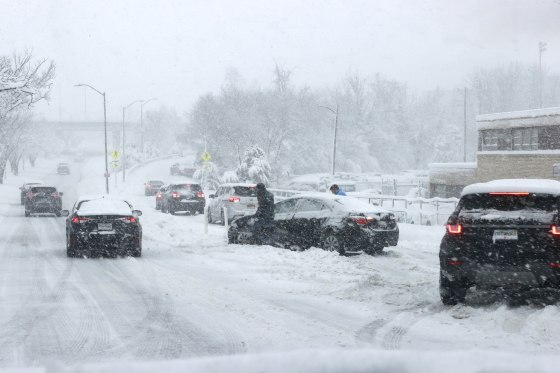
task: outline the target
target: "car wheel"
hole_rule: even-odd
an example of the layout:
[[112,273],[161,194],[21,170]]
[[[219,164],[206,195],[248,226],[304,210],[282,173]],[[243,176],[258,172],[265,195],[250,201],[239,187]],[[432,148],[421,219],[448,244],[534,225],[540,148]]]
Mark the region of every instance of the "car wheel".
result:
[[339,253],[341,255],[343,255],[345,251],[344,248],[343,242],[341,242],[340,238],[331,231],[326,233],[321,240],[323,249],[329,251],[335,251]]
[[460,281],[455,281],[449,280],[440,270],[440,296],[441,300],[444,305],[455,305],[459,303],[464,303],[466,295],[468,288],[465,284]]
[[25,210],[25,217],[30,217],[31,214],[29,210]]
[[137,249],[135,249],[132,253],[132,257],[141,257],[141,249],[139,248]]
[[252,233],[245,231],[239,231],[241,232],[237,232],[236,239],[236,243],[240,244],[241,245],[253,244],[254,242],[253,236]]
[[363,249],[364,253],[365,253],[369,255],[378,255],[382,253],[384,248],[384,246],[380,245],[374,245]]
[[168,212],[172,215],[175,215],[175,211],[173,207],[173,205],[172,205],[167,208]]

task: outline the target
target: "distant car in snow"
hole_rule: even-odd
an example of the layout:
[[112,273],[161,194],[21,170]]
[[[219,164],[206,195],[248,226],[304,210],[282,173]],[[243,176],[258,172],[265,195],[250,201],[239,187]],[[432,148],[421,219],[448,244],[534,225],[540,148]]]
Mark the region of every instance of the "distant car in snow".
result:
[[445,305],[453,305],[465,301],[467,290],[475,285],[477,289],[500,289],[520,295],[527,290],[560,290],[560,182],[552,180],[514,180],[497,180],[485,183],[473,184],[464,188],[461,197],[455,210],[448,219],[446,232],[441,242],[439,255],[440,263],[440,298]]
[[126,200],[111,196],[104,195],[80,197],[73,206],[72,211],[64,210],[60,213],[67,217],[66,221],[67,257],[82,256],[92,256],[103,254],[112,256],[123,255],[141,256],[142,248],[142,229],[139,218],[143,213],[138,210],[134,210],[131,204]]
[[70,165],[67,163],[59,163],[57,166],[57,173],[60,175],[66,175],[70,174]]
[[155,195],[160,188],[165,184],[163,181],[159,180],[149,180],[144,184],[145,188],[145,194],[146,196],[150,196]]
[[43,184],[40,182],[27,182],[29,183],[25,183],[19,188],[21,192],[20,194],[21,204],[22,205],[24,205],[25,201],[26,194],[30,191],[28,190],[33,186],[37,186]]
[[55,214],[56,216],[60,216],[62,208],[62,202],[61,198],[63,194],[62,192],[58,192],[56,187],[52,186],[38,185],[34,186],[31,186],[26,194],[24,203],[25,207],[25,216],[28,217],[32,214],[39,213],[46,213]]
[[196,170],[195,166],[190,164],[184,163],[174,163],[170,168],[170,174],[174,176],[176,175],[181,176],[189,177],[189,178],[193,176]]
[[227,217],[230,222],[237,217],[254,214],[257,208],[256,188],[256,184],[236,183],[227,183],[220,186],[215,193],[209,195],[210,201],[208,205],[208,219],[210,223],[217,222],[224,223],[224,206],[227,211]]
[[161,210],[164,214],[168,212],[173,215],[178,212],[195,213],[204,213],[205,203],[206,205],[205,195],[199,183],[192,181],[187,181],[183,182],[170,184],[167,188],[162,197]]
[[162,203],[164,195],[166,191],[169,186],[168,185],[164,185],[156,192],[155,197],[155,206],[156,210],[161,210]]
[[[314,246],[344,254],[348,252],[361,251],[371,255],[381,253],[385,246],[397,246],[399,235],[399,228],[394,214],[390,212],[350,197],[321,193],[297,194],[275,204],[274,230],[273,241],[280,246],[288,247],[295,246],[305,249]],[[228,234],[229,243],[249,244],[253,243],[252,226],[255,220],[251,215],[234,220],[231,224]]]

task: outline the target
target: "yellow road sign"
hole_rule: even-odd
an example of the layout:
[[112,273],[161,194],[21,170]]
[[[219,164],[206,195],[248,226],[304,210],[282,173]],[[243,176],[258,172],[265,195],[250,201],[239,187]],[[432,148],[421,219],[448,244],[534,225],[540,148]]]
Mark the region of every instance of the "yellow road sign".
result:
[[202,155],[201,157],[203,161],[209,161],[211,160],[211,156],[209,152],[207,151],[205,151]]
[[119,159],[121,154],[120,153],[118,150],[113,150],[111,154],[113,159],[117,160],[118,159]]

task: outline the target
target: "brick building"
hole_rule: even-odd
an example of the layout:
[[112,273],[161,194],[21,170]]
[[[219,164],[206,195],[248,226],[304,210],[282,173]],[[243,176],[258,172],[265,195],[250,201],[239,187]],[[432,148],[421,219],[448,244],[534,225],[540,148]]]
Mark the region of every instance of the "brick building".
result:
[[476,156],[476,163],[456,164],[430,164],[430,192],[433,197],[444,197],[459,196],[463,187],[474,182],[484,182],[496,179],[513,178],[543,178],[560,180],[560,107],[552,108],[491,114],[477,116],[478,144],[478,150]]

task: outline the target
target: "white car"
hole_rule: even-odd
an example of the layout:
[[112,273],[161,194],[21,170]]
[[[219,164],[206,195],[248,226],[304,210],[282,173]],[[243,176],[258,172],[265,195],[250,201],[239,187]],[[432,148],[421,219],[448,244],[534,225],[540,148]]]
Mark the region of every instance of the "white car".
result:
[[220,222],[224,225],[224,206],[227,210],[227,217],[229,222],[238,217],[255,214],[258,204],[256,194],[256,185],[244,183],[228,183],[220,185],[215,194],[209,194],[210,202],[208,205],[208,219],[210,223],[215,223]]

